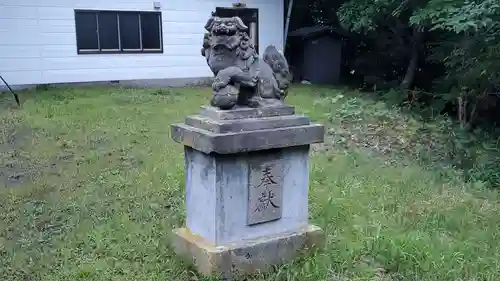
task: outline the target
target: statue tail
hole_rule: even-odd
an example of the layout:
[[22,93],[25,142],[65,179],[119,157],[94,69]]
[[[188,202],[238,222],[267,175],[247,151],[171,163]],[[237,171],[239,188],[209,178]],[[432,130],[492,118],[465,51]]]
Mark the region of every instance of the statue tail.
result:
[[263,56],[263,60],[270,66],[277,81],[279,90],[286,95],[286,91],[290,85],[292,77],[289,68],[287,61],[283,53],[277,49],[275,45],[269,45],[265,50]]

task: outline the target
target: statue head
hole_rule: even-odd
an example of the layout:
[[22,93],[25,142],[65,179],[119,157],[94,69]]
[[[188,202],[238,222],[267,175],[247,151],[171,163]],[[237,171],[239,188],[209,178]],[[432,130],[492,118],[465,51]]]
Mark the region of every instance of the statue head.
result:
[[215,75],[220,70],[230,66],[243,65],[247,61],[255,56],[256,52],[254,47],[250,42],[250,38],[247,32],[248,28],[239,17],[231,17],[225,18],[212,15],[208,20],[205,25],[206,32],[203,40],[202,55],[206,57],[207,63]]
[[240,32],[247,32],[248,28],[239,17],[221,18],[216,16],[212,16],[207,22],[204,28],[213,35],[218,36],[233,36]]
[[227,49],[232,50],[236,49],[240,44],[242,37],[247,32],[248,28],[239,17],[222,18],[215,16],[211,16],[205,25],[205,29],[207,30],[207,47],[212,48],[223,47]]

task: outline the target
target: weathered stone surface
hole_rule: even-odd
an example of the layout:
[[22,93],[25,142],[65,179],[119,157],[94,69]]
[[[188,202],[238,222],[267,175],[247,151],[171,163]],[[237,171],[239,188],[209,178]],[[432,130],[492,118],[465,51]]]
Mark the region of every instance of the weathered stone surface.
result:
[[[271,153],[269,154],[249,159],[248,193],[247,222],[250,225],[254,225],[280,219],[282,215],[283,205],[283,189],[285,172],[284,169],[284,162],[281,155],[277,153]],[[291,205],[291,202],[286,203]]]
[[295,114],[295,107],[288,105],[281,105],[277,106],[273,106],[258,108],[253,108],[245,107],[237,108],[230,110],[222,110],[215,107],[204,106],[201,108],[200,115],[206,117],[216,120],[234,120],[252,118],[259,118],[279,116],[291,115]]
[[215,133],[225,133],[260,130],[298,126],[310,124],[309,118],[305,116],[295,116],[297,115],[282,116],[259,118],[255,118],[231,120],[215,120],[199,115],[186,117],[185,124],[187,125]]
[[301,256],[306,251],[310,251],[316,249],[322,249],[324,246],[324,235],[321,229],[312,225],[305,227],[292,232],[284,233],[243,241],[222,246],[216,246],[200,236],[195,235],[185,228],[177,229],[173,231],[172,240],[172,245],[175,252],[181,257],[188,262],[194,264],[198,272],[206,276],[216,276],[220,278],[234,278],[245,275],[265,272],[269,270],[274,266],[283,264]]
[[171,135],[174,140],[185,145],[206,153],[230,154],[294,146],[308,145],[313,143],[322,142],[324,138],[324,129],[322,125],[316,124],[311,124],[306,116],[296,116],[294,106],[280,105],[271,107],[251,108],[244,107],[233,109],[228,111],[206,106],[202,107],[199,115],[187,117],[185,123],[173,124],[171,130]]
[[[288,148],[239,154],[224,155],[218,154],[208,154],[189,148],[185,148],[186,170],[186,226],[193,234],[198,235],[215,245],[222,245],[283,232],[289,232],[306,227],[308,223],[309,154],[309,146]],[[257,163],[267,163],[274,158],[280,165],[282,188],[282,204],[281,217],[275,220],[253,225],[248,224],[249,197],[250,197],[249,181],[251,181],[251,170]]]
[[171,135],[174,140],[184,145],[206,153],[231,154],[294,146],[308,145],[309,144],[323,142],[324,138],[324,126],[315,124],[264,130],[246,131],[235,133],[220,134],[182,124],[174,124],[172,127]]
[[319,124],[311,124],[307,116],[295,116],[295,107],[284,104],[289,84],[288,65],[282,53],[272,46],[267,47],[262,59],[255,52],[254,46],[248,44],[247,28],[238,17],[228,18],[212,17],[207,23],[202,53],[206,58],[209,66],[216,76],[212,85],[214,91],[210,106],[204,106],[198,115],[186,117],[185,123],[171,125],[171,138],[184,145],[186,174],[186,228],[174,230],[172,244],[176,253],[194,265],[202,275],[230,278],[269,270],[274,266],[288,262],[314,247],[322,248],[324,239],[322,230],[308,223],[309,163],[309,146],[324,141],[324,127]]
[[212,86],[213,90],[211,105],[222,109],[231,110],[236,106],[259,107],[265,107],[282,104],[287,95],[287,91],[292,77],[285,56],[273,45],[267,46],[261,59],[258,54],[248,33],[249,29],[239,17],[222,18],[211,16],[205,26],[206,31],[204,35],[201,53],[206,59],[208,65],[215,76]]

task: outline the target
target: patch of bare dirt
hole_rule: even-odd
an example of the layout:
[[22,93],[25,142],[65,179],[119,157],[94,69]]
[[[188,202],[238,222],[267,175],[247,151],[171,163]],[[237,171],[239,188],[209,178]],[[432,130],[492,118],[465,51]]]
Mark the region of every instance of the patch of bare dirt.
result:
[[43,173],[53,176],[60,176],[59,166],[63,163],[74,162],[74,152],[69,149],[62,147],[60,152],[50,158],[44,159],[39,159],[31,153],[33,149],[32,145],[34,145],[36,136],[36,131],[26,127],[20,127],[14,125],[0,132],[4,135],[0,139],[0,187],[11,188],[34,180],[35,178]]
[[13,110],[18,109],[18,106],[14,98],[11,93],[6,91],[2,92],[1,89],[2,84],[0,80],[0,110]]
[[23,149],[23,146],[30,141],[33,135],[33,131],[27,128],[20,128],[12,127],[10,128],[4,128],[3,134],[4,135],[0,143],[0,184],[4,187],[12,187],[27,182],[33,173],[33,167],[30,155]]

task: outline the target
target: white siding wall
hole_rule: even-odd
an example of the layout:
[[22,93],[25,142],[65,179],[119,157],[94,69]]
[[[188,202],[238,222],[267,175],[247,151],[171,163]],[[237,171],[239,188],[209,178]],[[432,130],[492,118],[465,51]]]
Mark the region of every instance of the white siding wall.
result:
[[[164,54],[91,54],[77,55],[74,15],[74,9],[153,11],[153,0],[0,0],[0,75],[13,85],[120,80],[206,77],[212,76],[200,52],[204,30],[204,25],[210,14],[217,7],[230,7],[234,1],[226,0],[161,0],[162,8]],[[261,52],[268,44],[275,44],[281,49],[283,45],[283,0],[246,0],[247,7],[259,9],[259,37]]]

